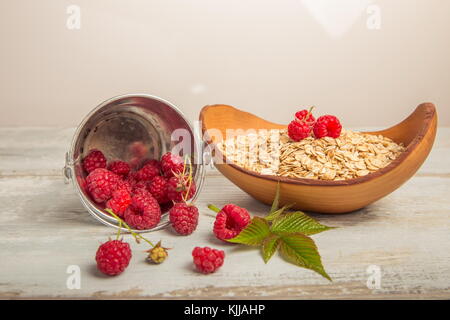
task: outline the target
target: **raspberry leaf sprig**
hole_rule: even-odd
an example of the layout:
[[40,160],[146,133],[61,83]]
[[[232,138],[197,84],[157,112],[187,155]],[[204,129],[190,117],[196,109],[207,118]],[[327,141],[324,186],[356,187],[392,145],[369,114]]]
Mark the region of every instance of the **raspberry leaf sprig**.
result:
[[161,247],[161,240],[155,245],[149,240],[140,234],[133,231],[128,224],[115,214],[109,207],[104,210],[107,212],[117,220],[119,224],[116,240],[119,238],[122,226],[126,228],[130,234],[134,237],[135,241],[139,244],[142,240],[148,243],[152,248],[144,252],[150,253],[146,259],[157,264],[162,263],[166,259],[168,255],[167,248]]
[[310,235],[316,234],[333,228],[321,224],[304,213],[300,211],[285,213],[285,211],[292,206],[285,206],[279,209],[279,184],[275,196],[270,212],[265,218],[257,217],[253,217],[251,221],[236,237],[226,240],[229,242],[261,247],[262,255],[264,262],[267,263],[278,250],[282,257],[286,260],[300,267],[306,268],[315,271],[332,282],[331,278],[327,273],[322,265],[321,258],[316,245]]

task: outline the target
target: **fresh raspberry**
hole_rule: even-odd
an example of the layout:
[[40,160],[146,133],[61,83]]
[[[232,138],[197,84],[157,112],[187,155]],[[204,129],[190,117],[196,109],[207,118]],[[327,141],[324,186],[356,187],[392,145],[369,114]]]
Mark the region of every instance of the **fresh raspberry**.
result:
[[140,169],[140,170],[136,172],[136,179],[140,181],[149,181],[154,178],[154,177],[159,175],[159,170],[157,167],[150,163],[149,163],[145,165]]
[[134,228],[139,230],[148,229],[152,228],[158,224],[161,218],[161,210],[159,205],[156,199],[152,197],[150,193],[144,189],[139,189],[132,195],[132,201],[131,205],[127,208],[124,214],[124,219],[127,224]]
[[[295,117],[300,121],[306,122],[307,123],[311,125],[316,121],[314,116],[311,114],[312,109],[308,110],[304,109],[306,110],[302,110],[295,113]],[[308,115],[309,113],[309,117]]]
[[177,233],[181,235],[188,235],[192,233],[196,228],[198,224],[198,219],[199,215],[198,208],[191,204],[187,204],[183,202],[174,204],[174,205],[169,212],[169,218],[172,226]]
[[126,269],[129,264],[132,254],[129,244],[120,240],[111,240],[102,244],[98,249],[96,255],[97,268],[103,273],[107,275],[113,276],[117,275],[121,273]]
[[149,181],[138,181],[133,185],[132,186],[132,193],[136,193],[139,190],[147,190]]
[[148,185],[148,189],[149,191],[156,200],[161,204],[165,203],[169,201],[168,194],[168,183],[166,178],[162,176],[155,176]]
[[175,176],[168,179],[167,186],[167,195],[170,200],[177,202],[187,201],[193,197],[196,191],[196,186],[193,180],[189,181],[188,177],[184,176]]
[[251,219],[250,215],[247,210],[236,205],[232,204],[226,204],[217,214],[216,219],[214,225],[213,231],[217,238],[224,241],[235,237],[249,224]]
[[288,134],[289,136],[292,140],[297,142],[302,140],[310,136],[311,134],[311,127],[309,124],[296,120],[292,120],[288,126]]
[[107,168],[114,173],[120,176],[124,177],[128,175],[131,169],[129,164],[123,161],[118,161],[120,160],[116,161],[110,162]]
[[92,149],[88,154],[83,160],[82,164],[84,169],[88,174],[98,168],[106,168],[106,165],[107,161],[105,157],[102,152],[96,149]]
[[161,165],[160,161],[159,161],[155,159],[148,159],[150,160],[146,160],[143,165],[150,164],[156,167],[160,170],[161,169]]
[[119,179],[119,181],[117,182],[115,190],[123,189],[127,190],[131,195],[133,189],[131,184],[125,179],[126,180]]
[[171,153],[172,152],[168,152],[162,156],[161,159],[161,168],[165,176],[169,178],[183,171],[184,165],[183,159],[179,156]]
[[106,207],[111,209],[117,216],[122,217],[123,217],[124,214],[126,210],[131,203],[131,196],[127,189],[123,188],[124,189],[119,189],[113,192],[112,194],[112,198],[106,202]]
[[121,179],[115,174],[106,169],[102,168],[97,168],[88,175],[86,179],[87,191],[92,197],[95,202],[101,203],[110,199],[114,190],[117,188],[117,184]]
[[225,254],[223,250],[219,250],[207,247],[195,247],[192,252],[193,260],[197,270],[205,274],[212,273],[214,272],[223,265]]
[[318,118],[313,128],[315,138],[320,138],[328,136],[328,137],[337,138],[340,136],[342,128],[340,122],[337,117],[330,115],[326,115]]

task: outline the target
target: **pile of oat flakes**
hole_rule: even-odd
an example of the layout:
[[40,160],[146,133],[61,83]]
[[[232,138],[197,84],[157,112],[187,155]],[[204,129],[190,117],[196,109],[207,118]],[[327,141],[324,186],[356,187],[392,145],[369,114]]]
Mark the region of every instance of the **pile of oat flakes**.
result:
[[310,137],[297,142],[292,141],[287,134],[286,130],[259,130],[261,131],[236,136],[226,140],[218,145],[219,148],[226,157],[230,161],[243,168],[265,175],[274,175],[288,177],[338,181],[351,179],[364,176],[376,171],[386,166],[395,159],[405,150],[404,146],[398,144],[386,137],[379,135],[373,135],[347,130],[342,130],[341,136],[335,139],[327,137],[319,139]]

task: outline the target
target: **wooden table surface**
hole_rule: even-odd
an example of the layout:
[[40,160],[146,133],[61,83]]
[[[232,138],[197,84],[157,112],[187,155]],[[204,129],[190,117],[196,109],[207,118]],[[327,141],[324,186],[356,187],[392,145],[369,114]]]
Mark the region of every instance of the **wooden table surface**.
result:
[[[334,281],[330,282],[311,271],[288,264],[277,255],[265,266],[257,249],[220,243],[212,234],[213,217],[205,205],[212,202],[218,206],[231,202],[247,208],[252,214],[261,215],[268,211],[268,207],[255,201],[213,170],[208,174],[204,188],[197,202],[200,212],[200,222],[197,231],[189,237],[176,236],[169,229],[147,234],[150,239],[156,241],[162,239],[165,245],[173,248],[167,261],[161,265],[150,265],[144,261],[145,245],[132,242],[134,256],[128,269],[118,277],[106,278],[96,271],[94,256],[98,245],[115,232],[92,219],[83,207],[71,185],[65,185],[61,172],[74,129],[36,128],[0,128],[0,298],[213,298],[231,298],[345,299],[450,298],[450,128],[439,128],[438,135],[433,151],[416,176],[392,194],[372,205],[355,213],[340,215],[311,215],[322,223],[339,228],[313,236],[320,250],[325,268]],[[190,252],[195,245],[218,247],[226,251],[225,265],[217,272],[206,277],[193,271]],[[68,267],[74,265],[80,268],[81,289],[67,288]],[[380,289],[370,289],[367,285],[369,265],[380,267]]]

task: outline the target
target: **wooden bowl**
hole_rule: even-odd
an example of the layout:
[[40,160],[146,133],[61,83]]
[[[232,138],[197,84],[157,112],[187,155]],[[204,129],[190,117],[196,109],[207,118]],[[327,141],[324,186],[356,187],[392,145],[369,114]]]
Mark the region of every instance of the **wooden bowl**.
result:
[[[327,181],[262,175],[228,163],[216,164],[217,169],[226,177],[244,191],[256,199],[266,204],[271,204],[274,198],[278,181],[280,184],[280,205],[293,204],[295,209],[314,212],[335,214],[354,211],[362,208],[384,197],[399,187],[415,174],[427,157],[432,147],[435,138],[437,127],[437,116],[435,106],[431,103],[423,103],[406,119],[393,127],[379,131],[366,133],[373,134],[380,134],[390,138],[398,143],[403,143],[407,150],[386,167],[366,176],[342,181]],[[224,138],[227,129],[279,129],[287,126],[270,122],[251,114],[226,105],[211,105],[203,108],[200,114],[203,134],[208,143],[218,143],[223,139],[210,130],[206,136],[205,131],[212,129],[218,130]]]

